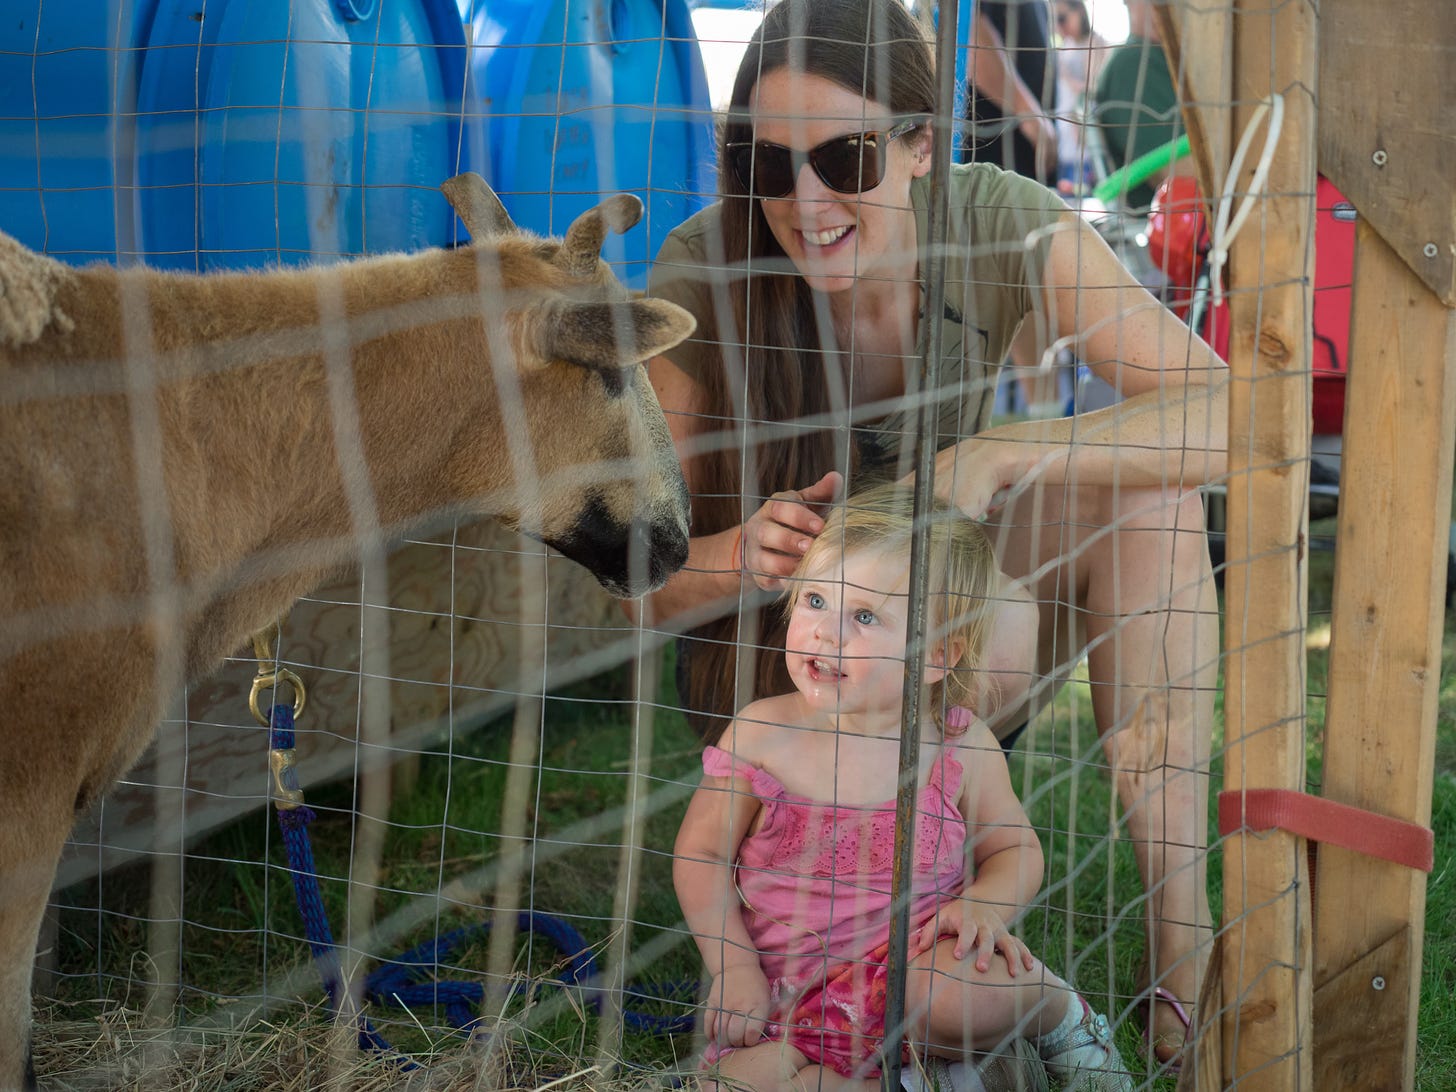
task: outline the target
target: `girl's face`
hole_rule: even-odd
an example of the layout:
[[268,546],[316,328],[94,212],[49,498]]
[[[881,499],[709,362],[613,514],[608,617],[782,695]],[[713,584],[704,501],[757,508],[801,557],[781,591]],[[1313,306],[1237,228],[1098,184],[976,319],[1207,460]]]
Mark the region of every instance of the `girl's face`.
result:
[[902,703],[908,615],[908,558],[897,552],[860,550],[841,559],[830,554],[806,572],[788,622],[786,662],[791,679],[811,709],[837,715],[889,714],[897,725]]
[[[889,142],[884,176],[876,187],[857,193],[842,193],[826,185],[809,162],[801,158],[794,189],[786,197],[758,198],[774,237],[811,287],[819,292],[839,292],[854,286],[857,275],[897,274],[906,266],[914,273],[916,239],[909,183],[931,169],[923,127]],[[756,85],[749,103],[754,115],[754,140],[780,145],[802,155],[832,139],[865,132],[886,133],[906,118],[893,116],[887,108],[822,77],[777,68],[765,74]]]

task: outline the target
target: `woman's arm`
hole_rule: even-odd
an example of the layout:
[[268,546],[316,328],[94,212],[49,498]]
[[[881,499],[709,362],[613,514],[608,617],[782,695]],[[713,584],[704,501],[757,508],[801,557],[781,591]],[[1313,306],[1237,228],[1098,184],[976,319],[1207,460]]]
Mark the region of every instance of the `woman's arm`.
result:
[[1123,392],[1123,402],[1071,418],[1008,423],[985,431],[941,452],[937,459],[937,490],[975,518],[994,507],[996,494],[1034,478],[1053,484],[1188,488],[1220,478],[1227,468],[1227,368],[1210,347],[1146,291],[1124,268],[1103,239],[1079,217],[1068,214],[1050,239],[1043,301],[1053,334],[1102,378]]
[[[796,566],[809,541],[824,526],[816,506],[833,500],[840,488],[840,475],[832,472],[804,489],[784,490],[766,502],[743,524],[716,533],[691,536],[687,564],[648,600],[655,625],[681,615],[689,615],[689,624],[740,609],[745,596],[751,601],[768,601],[759,590],[776,591]],[[666,357],[657,357],[648,363],[648,374],[668,422],[691,496],[697,497],[703,488],[697,443],[705,421],[702,391],[695,380]],[[637,602],[625,599],[623,609],[636,620]]]

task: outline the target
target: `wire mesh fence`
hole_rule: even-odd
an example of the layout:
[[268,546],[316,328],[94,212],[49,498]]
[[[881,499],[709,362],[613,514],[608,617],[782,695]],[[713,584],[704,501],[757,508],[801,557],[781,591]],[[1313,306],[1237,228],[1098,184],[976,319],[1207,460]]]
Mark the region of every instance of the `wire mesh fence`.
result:
[[[1228,953],[1270,904],[1310,926],[1308,880],[1229,893],[1215,798],[1234,761],[1247,785],[1247,739],[1288,727],[1249,719],[1248,666],[1329,631],[1333,544],[1355,213],[1342,192],[1289,186],[1275,159],[1309,139],[1313,116],[1286,87],[1260,118],[1225,100],[1250,142],[1223,195],[1181,191],[1176,146],[1197,41],[1135,12],[1127,44],[1076,39],[1062,5],[774,5],[374,2],[261,5],[114,1],[90,18],[35,0],[0,35],[0,265],[6,431],[54,449],[0,442],[12,489],[1,687],[41,758],[5,760],[10,813],[69,827],[54,873],[40,835],[3,838],[9,950],[38,945],[32,1054],[45,1087],[698,1087],[769,1087],[821,1059],[785,1028],[803,981],[776,983],[769,1036],[795,1045],[768,1069],[703,1066],[729,1032],[712,981],[742,930],[704,937],[681,837],[707,785],[757,834],[777,793],[831,818],[805,846],[852,921],[869,869],[832,853],[899,789],[912,815],[933,763],[872,747],[849,707],[767,732],[727,726],[745,705],[856,669],[795,666],[780,593],[799,587],[797,540],[868,483],[927,476],[984,528],[997,558],[990,641],[970,674],[976,730],[956,743],[943,706],[924,709],[925,754],[951,753],[967,779],[946,794],[953,810],[975,804],[981,769],[1003,770],[1044,868],[1004,915],[1044,973],[1066,981],[1105,1022],[1105,1087],[1166,1089],[1204,1063],[1190,1047],[1289,966],[1256,967],[1231,984]],[[823,1079],[877,1085],[879,1062],[907,1088],[1036,1087],[1061,994],[1001,1017],[995,991],[965,994],[955,1044],[900,1007],[928,953],[885,916],[887,955],[842,955],[855,991],[891,986],[884,1024],[906,1054],[844,1063]],[[1291,374],[1316,441],[1269,451],[1227,419],[1222,367],[1248,331],[1293,305],[1315,344]],[[641,197],[641,221],[601,213],[591,263],[556,262],[549,284],[488,244],[491,213],[439,191],[462,171],[482,174],[518,228],[557,237],[618,190]],[[1291,763],[1320,787],[1326,656],[1315,646],[1289,705]],[[1255,210],[1261,198],[1304,204],[1308,247],[1285,280],[1248,274],[1288,226]],[[156,737],[136,765],[114,770],[92,732],[70,726],[102,708],[120,735]],[[678,458],[692,499],[692,552],[663,547]],[[1256,535],[1271,471],[1315,482]],[[432,249],[469,260],[418,291],[402,256]],[[978,851],[1013,821],[972,822],[962,883],[997,872]],[[937,655],[934,607],[901,637],[912,671]],[[276,285],[249,298],[255,317],[193,321],[235,299],[207,284]],[[610,542],[572,536],[617,494],[629,513]],[[1020,1059],[979,1075],[930,1063],[974,1048]],[[682,305],[697,327],[650,338],[665,312],[636,310],[642,295]],[[880,603],[941,570],[905,552]],[[825,40],[857,57],[858,92],[826,75]],[[250,540],[251,499],[304,532]],[[1274,598],[1288,600],[1284,630],[1229,629]],[[91,261],[177,273],[156,282],[75,272]],[[473,338],[472,394],[440,363]],[[365,347],[395,337],[409,369],[373,363]],[[747,38],[776,9],[794,45]],[[116,552],[129,552],[123,577],[75,582]],[[565,386],[534,385],[562,360],[588,364]],[[239,611],[237,601],[277,585],[281,609]],[[112,499],[67,475],[106,464]],[[173,323],[208,327],[199,364]],[[174,470],[198,450],[207,474],[180,485]],[[1172,174],[1151,210],[1137,188]],[[1313,286],[1302,306],[1279,295],[1301,278]],[[1247,264],[1219,274],[1239,233]],[[1057,81],[1058,45],[1082,80]],[[705,768],[705,744],[737,763]]]

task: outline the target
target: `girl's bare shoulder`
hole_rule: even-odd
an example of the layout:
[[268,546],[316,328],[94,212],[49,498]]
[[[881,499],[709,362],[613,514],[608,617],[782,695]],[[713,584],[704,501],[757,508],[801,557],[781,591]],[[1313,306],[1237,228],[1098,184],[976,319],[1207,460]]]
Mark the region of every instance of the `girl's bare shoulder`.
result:
[[803,711],[797,694],[775,696],[755,701],[744,707],[725,732],[719,745],[746,760],[762,765],[767,758],[783,750],[787,742],[795,738],[803,725]]

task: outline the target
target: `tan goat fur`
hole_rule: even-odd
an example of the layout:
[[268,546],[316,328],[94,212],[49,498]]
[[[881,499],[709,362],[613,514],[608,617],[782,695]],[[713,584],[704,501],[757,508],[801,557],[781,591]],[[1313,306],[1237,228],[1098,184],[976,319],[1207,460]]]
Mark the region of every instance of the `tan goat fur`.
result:
[[101,266],[73,269],[36,254],[0,233],[0,700],[5,726],[0,762],[0,1090],[29,1087],[30,981],[37,935],[56,863],[74,819],[138,758],[183,682],[207,674],[362,548],[463,515],[493,516],[557,546],[618,595],[639,595],[659,585],[687,559],[687,495],[669,433],[641,363],[691,333],[692,317],[664,300],[633,299],[598,256],[604,230],[630,227],[641,203],[621,196],[582,217],[563,243],[538,239],[492,219],[502,210],[478,176],[459,176],[445,190],[474,236],[472,246],[296,270],[195,276]]

